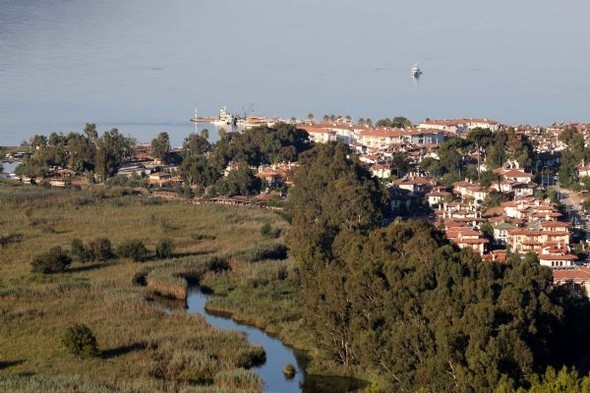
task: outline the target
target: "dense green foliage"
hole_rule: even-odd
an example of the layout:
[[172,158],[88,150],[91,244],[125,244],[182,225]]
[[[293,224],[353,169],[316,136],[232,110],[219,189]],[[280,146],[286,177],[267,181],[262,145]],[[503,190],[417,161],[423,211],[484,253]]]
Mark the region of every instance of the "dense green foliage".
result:
[[550,366],[543,376],[534,375],[531,379],[531,386],[527,389],[521,387],[515,388],[514,384],[506,378],[502,379],[495,392],[498,393],[569,393],[573,392],[580,393],[590,393],[590,376],[581,377],[575,369],[570,371],[564,366],[558,373]]
[[[436,177],[442,177],[446,184],[460,180],[466,177],[487,187],[498,180],[498,176],[490,170],[502,166],[506,161],[511,160],[517,161],[521,167],[530,169],[535,158],[533,145],[526,135],[517,134],[513,128],[493,132],[488,129],[480,128],[475,128],[468,133],[466,140],[459,137],[453,137],[441,144],[438,151],[439,160],[427,156],[420,164],[420,168]],[[471,161],[470,154],[475,154],[477,159],[475,165]],[[481,166],[485,161],[488,171],[481,171]]]
[[242,133],[228,133],[216,144],[211,156],[212,160],[219,165],[224,166],[231,161],[256,165],[297,161],[300,153],[310,148],[309,136],[305,131],[299,130],[293,125],[280,123],[273,127],[257,127],[247,130]]
[[68,134],[51,133],[48,138],[42,135],[35,135],[31,140],[30,146],[33,152],[31,156],[15,169],[16,174],[30,176],[45,176],[51,169],[59,167],[63,168],[67,167],[79,172],[95,172],[99,180],[103,181],[116,174],[124,159],[130,157],[135,141],[130,138],[125,137],[116,129],[104,132],[103,136],[99,137],[94,124],[87,123],[83,134],[72,132]]
[[261,179],[255,176],[254,171],[242,163],[238,169],[232,170],[226,178],[218,182],[216,188],[217,193],[227,196],[243,195],[245,196],[258,194],[262,187],[262,183]]
[[96,337],[90,328],[83,324],[76,324],[68,328],[62,340],[62,343],[70,353],[84,358],[91,357],[99,356],[99,351]]
[[559,169],[559,180],[561,184],[566,187],[577,188],[579,185],[579,181],[576,168],[578,164],[590,160],[590,147],[586,147],[583,135],[573,126],[568,126],[563,130],[559,136],[559,140],[568,147],[561,152],[561,157]]
[[169,159],[169,152],[171,148],[170,143],[169,136],[167,132],[162,132],[157,135],[157,137],[153,139],[151,143],[152,151],[152,156],[160,160],[164,164],[168,163]]
[[[336,258],[340,244],[334,245],[342,234],[354,232],[365,232],[378,224],[382,216],[384,196],[374,178],[355,160],[349,158],[348,148],[340,144],[326,144],[317,146],[302,157],[300,166],[295,173],[295,185],[288,200],[287,211],[294,224],[287,237],[291,251],[300,263],[302,285],[311,327],[317,330],[320,346],[332,341],[338,344],[332,349],[343,364],[348,365],[354,360],[351,345],[351,332],[345,324],[349,317],[350,309],[346,300],[347,294],[338,287],[325,291],[328,286],[342,284],[345,272],[337,266],[329,263]],[[327,325],[333,327],[326,330]]]
[[149,253],[143,241],[136,239],[125,241],[117,246],[116,253],[117,256],[123,258],[130,258],[136,262],[145,260]]
[[375,125],[378,127],[385,127],[402,128],[406,128],[411,127],[413,126],[412,122],[408,119],[404,117],[400,116],[396,116],[392,119],[386,118],[378,120]]
[[47,274],[64,272],[72,260],[64,250],[59,246],[50,249],[50,250],[35,257],[31,263],[33,272]]
[[[386,391],[411,391],[421,387],[433,391],[477,392],[493,390],[503,378],[517,386],[526,385],[535,374],[554,362],[570,363],[576,355],[563,352],[564,343],[582,337],[579,332],[563,330],[577,324],[565,323],[574,315],[581,315],[586,310],[553,289],[551,271],[532,259],[514,256],[504,265],[481,261],[480,257],[469,250],[457,250],[443,239],[441,234],[428,223],[395,221],[388,228],[377,228],[379,214],[355,215],[358,210],[375,213],[379,212],[379,198],[370,198],[372,188],[342,149],[335,145],[326,145],[312,151],[302,159],[289,204],[293,225],[287,238],[291,253],[298,261],[306,326],[313,332],[317,346],[325,356],[346,367],[358,366],[374,373]],[[461,141],[448,145],[460,147]],[[583,321],[576,326],[589,326]]]
[[[240,195],[250,195],[260,192],[263,185],[261,180],[255,176],[251,168],[265,164],[297,161],[299,154],[311,147],[308,134],[289,124],[281,123],[273,127],[257,127],[246,130],[242,133],[224,133],[220,134],[221,139],[213,146],[208,142],[204,135],[192,134],[185,140],[183,147],[183,160],[179,168],[179,173],[186,184],[197,187],[195,192],[199,195],[205,193],[210,196],[221,195],[229,196]],[[223,172],[231,161],[239,167],[230,172],[226,178],[222,177]]]

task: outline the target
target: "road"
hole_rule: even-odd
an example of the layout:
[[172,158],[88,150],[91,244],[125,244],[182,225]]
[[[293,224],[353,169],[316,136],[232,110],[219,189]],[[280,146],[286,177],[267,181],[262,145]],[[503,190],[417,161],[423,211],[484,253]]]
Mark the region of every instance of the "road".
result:
[[569,221],[574,221],[575,225],[582,225],[582,227],[586,233],[590,232],[590,220],[587,219],[586,216],[582,210],[582,205],[581,207],[582,199],[580,194],[574,191],[560,187],[558,183],[554,187],[558,194],[560,203],[566,206],[568,216],[565,218]]

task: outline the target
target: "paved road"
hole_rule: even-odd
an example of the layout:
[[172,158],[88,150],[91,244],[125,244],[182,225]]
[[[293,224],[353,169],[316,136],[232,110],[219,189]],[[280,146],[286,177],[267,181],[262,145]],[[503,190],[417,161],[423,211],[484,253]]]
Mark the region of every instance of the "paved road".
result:
[[568,213],[567,220],[570,221],[574,220],[575,224],[582,225],[586,233],[590,232],[590,220],[587,219],[586,216],[582,210],[582,206],[581,205],[582,199],[578,193],[568,189],[562,188],[560,188],[558,184],[554,187],[560,197],[560,202],[565,205]]

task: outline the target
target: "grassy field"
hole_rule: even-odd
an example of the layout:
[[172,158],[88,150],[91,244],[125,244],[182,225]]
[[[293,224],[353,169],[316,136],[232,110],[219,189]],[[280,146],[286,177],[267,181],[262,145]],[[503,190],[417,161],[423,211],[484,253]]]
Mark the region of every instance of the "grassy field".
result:
[[[73,388],[63,391],[185,392],[261,391],[260,382],[255,374],[238,366],[244,357],[257,351],[241,334],[212,330],[202,318],[182,312],[169,312],[150,301],[151,289],[136,284],[136,277],[169,265],[181,273],[184,266],[195,266],[214,254],[227,259],[230,266],[244,275],[249,271],[252,278],[267,275],[273,279],[265,283],[286,288],[274,307],[290,308],[289,302],[294,302],[288,278],[290,262],[264,262],[255,267],[244,261],[250,255],[261,255],[256,246],[270,242],[259,230],[266,222],[284,232],[288,225],[275,213],[265,210],[214,205],[194,205],[179,201],[166,201],[133,194],[130,190],[96,186],[87,190],[60,190],[0,183],[0,235],[6,240],[0,250],[0,391],[50,391],[55,384],[70,384]],[[172,239],[175,245],[175,259],[171,261],[153,260],[141,263],[118,259],[106,262],[73,263],[65,273],[45,275],[31,273],[31,261],[35,256],[56,246],[68,249],[73,238],[88,242],[99,237],[108,237],[115,247],[125,241],[136,239],[143,241],[151,251],[162,238]],[[60,341],[67,328],[76,323],[87,324],[96,335],[101,353],[99,358],[81,359],[67,353]],[[204,280],[214,283],[216,277],[234,277],[234,273],[206,273]],[[269,319],[259,323],[277,329],[281,327],[281,321]],[[299,316],[296,311],[290,318],[295,321]],[[269,308],[275,301],[268,299]]]

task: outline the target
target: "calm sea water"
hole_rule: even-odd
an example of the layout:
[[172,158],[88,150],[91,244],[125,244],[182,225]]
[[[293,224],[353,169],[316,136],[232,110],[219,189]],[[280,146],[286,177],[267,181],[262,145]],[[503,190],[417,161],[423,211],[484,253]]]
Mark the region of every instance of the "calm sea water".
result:
[[[0,145],[20,143],[36,133],[82,131],[85,122],[96,122],[100,130],[114,128],[148,142],[160,131],[168,131],[175,146],[194,129],[190,121],[196,107],[201,115],[214,115],[223,104],[233,112],[284,117],[331,114],[376,118],[404,115],[417,123],[425,118],[486,117],[513,124],[524,123],[546,125],[556,121],[589,121],[587,104],[590,100],[590,56],[585,39],[590,36],[590,3],[575,0],[524,2],[501,0],[487,4],[465,0],[408,2],[336,0],[197,0],[0,0]],[[424,73],[418,85],[409,78],[409,68],[418,61]]]

